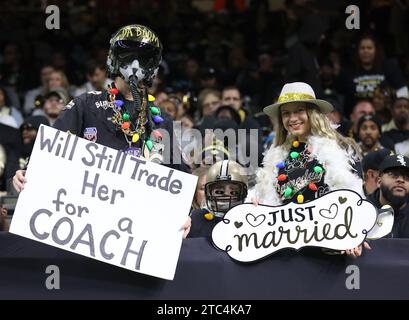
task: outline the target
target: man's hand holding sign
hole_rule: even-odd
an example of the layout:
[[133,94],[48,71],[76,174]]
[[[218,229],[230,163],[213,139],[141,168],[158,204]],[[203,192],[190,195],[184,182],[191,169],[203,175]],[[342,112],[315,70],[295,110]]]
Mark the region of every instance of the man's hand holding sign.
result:
[[10,232],[41,242],[131,270],[167,279],[173,279],[182,240],[182,226],[186,221],[196,184],[196,177],[124,153],[42,125],[37,138],[26,174],[27,182],[17,204],[11,227]]

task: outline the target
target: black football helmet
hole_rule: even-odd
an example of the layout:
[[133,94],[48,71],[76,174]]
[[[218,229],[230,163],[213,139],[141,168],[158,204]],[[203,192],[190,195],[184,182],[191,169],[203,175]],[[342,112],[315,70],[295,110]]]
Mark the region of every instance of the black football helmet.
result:
[[138,82],[142,81],[146,86],[151,86],[153,80],[157,73],[162,57],[162,45],[157,35],[148,27],[140,25],[130,25],[120,28],[111,38],[110,43],[110,47],[107,60],[107,69],[110,77],[114,79],[116,76],[120,76],[129,84],[132,78]]

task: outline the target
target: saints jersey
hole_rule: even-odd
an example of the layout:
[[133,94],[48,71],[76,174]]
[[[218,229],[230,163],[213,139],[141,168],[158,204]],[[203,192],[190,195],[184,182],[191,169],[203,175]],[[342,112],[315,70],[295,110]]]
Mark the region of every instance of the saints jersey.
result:
[[[71,133],[88,140],[114,149],[127,151],[130,146],[127,138],[120,128],[116,127],[112,120],[114,113],[113,109],[109,105],[107,91],[91,91],[76,97],[67,104],[55,123],[53,127],[57,129]],[[165,129],[169,134],[170,142],[164,141],[164,148],[170,149],[163,152],[163,164],[181,171],[190,172],[189,168],[184,162],[173,132],[172,120],[167,114],[163,113],[162,116],[164,120],[156,129]],[[140,149],[141,155],[144,152],[141,139],[136,144],[132,144],[132,149]],[[117,100],[122,98],[125,107],[130,106],[133,102],[127,101],[118,95]]]

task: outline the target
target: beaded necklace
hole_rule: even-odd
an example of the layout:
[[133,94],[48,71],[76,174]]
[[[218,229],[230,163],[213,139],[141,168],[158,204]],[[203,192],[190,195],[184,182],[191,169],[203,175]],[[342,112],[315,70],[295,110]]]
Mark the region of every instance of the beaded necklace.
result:
[[131,115],[124,107],[124,101],[115,99],[117,94],[118,96],[119,90],[108,84],[108,100],[109,106],[113,109],[114,113],[112,117],[112,121],[116,126],[116,127],[122,131],[130,149],[141,140],[142,142],[142,151],[145,145],[150,152],[153,147],[153,143],[150,138],[152,131],[155,138],[161,138],[161,134],[158,130],[154,130],[154,125],[152,124],[158,125],[163,122],[160,109],[152,103],[156,99],[152,96],[147,94],[146,90],[143,90],[145,94],[139,93],[142,99],[139,113],[134,121],[132,123]]
[[[289,155],[290,160],[281,162],[276,165],[277,169],[285,172],[278,175],[277,180],[280,182],[287,182],[287,187],[282,191],[279,184],[277,184],[277,191],[282,201],[288,200],[297,195],[297,203],[304,203],[304,196],[303,194],[305,190],[309,190],[315,192],[318,190],[316,182],[320,181],[324,173],[324,169],[319,165],[314,166],[312,172],[307,174],[308,170],[307,169],[309,153],[306,144],[304,150],[299,150],[300,142],[295,139],[292,144]],[[302,169],[306,170],[303,175],[292,180],[289,179],[289,174],[296,169]]]

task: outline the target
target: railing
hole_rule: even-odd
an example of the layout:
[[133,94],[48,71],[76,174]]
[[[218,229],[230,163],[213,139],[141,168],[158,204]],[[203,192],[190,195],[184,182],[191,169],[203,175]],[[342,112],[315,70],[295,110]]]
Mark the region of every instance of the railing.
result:
[[[324,254],[317,248],[305,248],[298,252],[291,250],[284,250],[256,263],[248,264],[238,263],[229,258],[226,253],[216,250],[206,238],[184,239],[174,280],[170,281],[159,279],[123,269],[7,233],[0,233],[0,298],[55,299],[99,299],[208,299],[212,300],[229,299],[261,300],[268,299],[409,299],[409,239],[382,239],[371,242],[372,250],[364,252],[363,256],[355,260],[344,256],[332,256]],[[61,288],[57,290],[49,290],[44,286],[47,276],[46,269],[51,265],[59,267]]]

